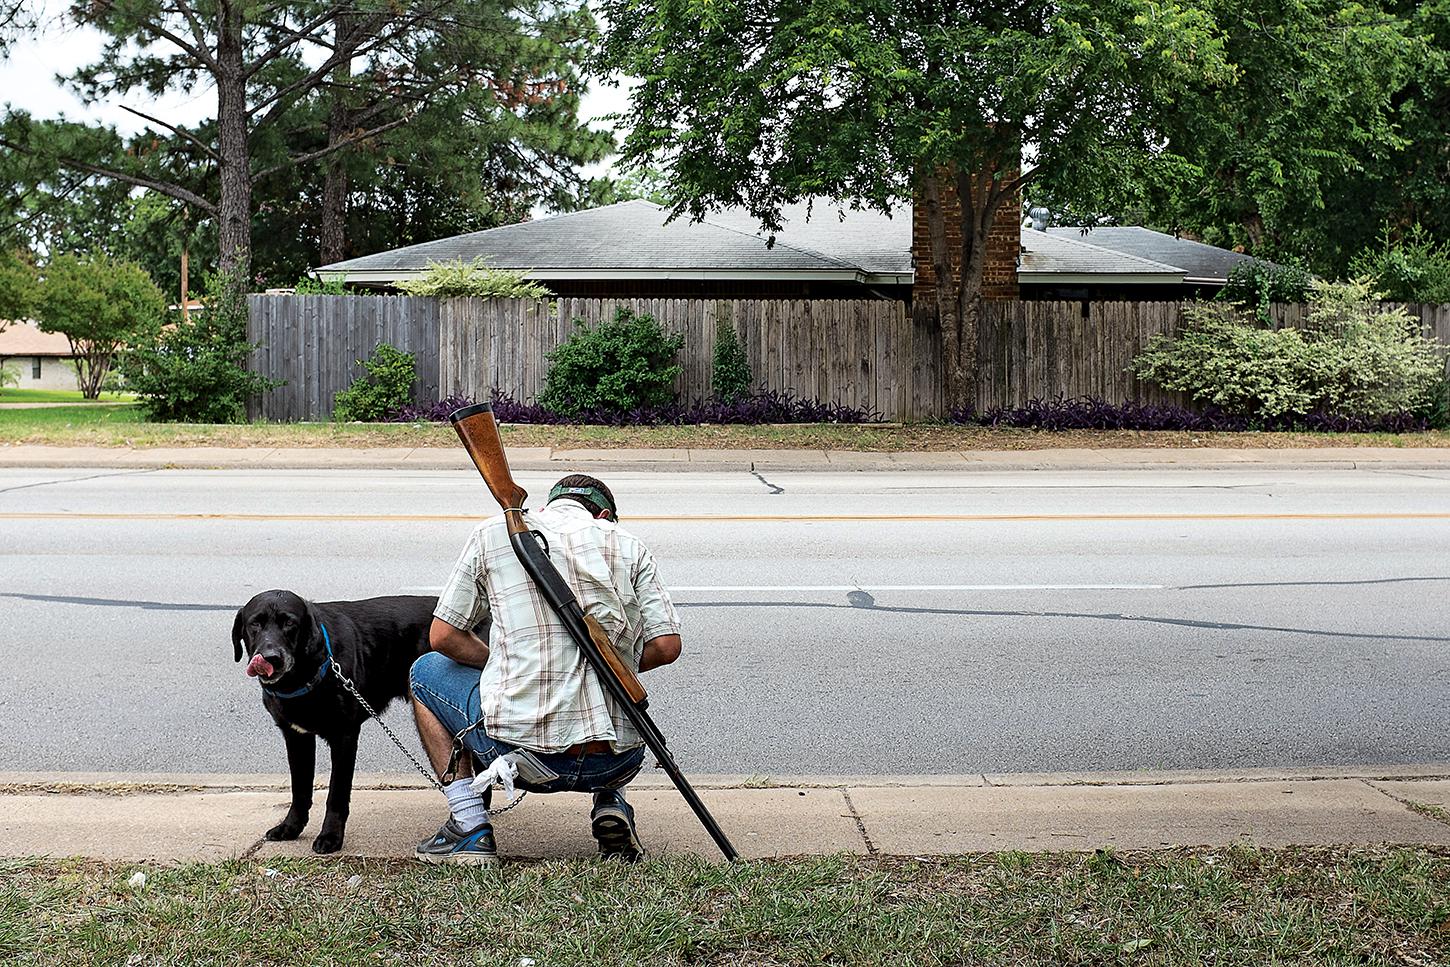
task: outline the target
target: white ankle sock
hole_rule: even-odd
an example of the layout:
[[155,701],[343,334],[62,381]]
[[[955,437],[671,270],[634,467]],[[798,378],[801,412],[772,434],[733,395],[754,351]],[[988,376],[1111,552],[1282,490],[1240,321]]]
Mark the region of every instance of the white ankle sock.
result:
[[472,777],[458,779],[444,787],[453,819],[456,824],[465,830],[471,831],[489,820],[489,813],[479,792],[471,788]]

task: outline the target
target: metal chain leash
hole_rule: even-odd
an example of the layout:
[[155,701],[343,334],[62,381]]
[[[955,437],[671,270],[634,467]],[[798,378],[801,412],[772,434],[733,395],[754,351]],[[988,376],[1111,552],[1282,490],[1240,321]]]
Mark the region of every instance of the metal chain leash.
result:
[[[436,789],[446,795],[446,789],[439,779],[433,775],[401,741],[396,734],[364,697],[352,681],[344,674],[340,665],[335,658],[331,658],[331,667],[333,672],[344,687],[357,701],[369,716],[377,722],[398,749],[405,755],[422,777]],[[490,808],[488,812],[492,815],[502,814],[514,808],[522,802],[527,793],[521,791],[516,799],[507,805],[496,809]],[[454,758],[456,759],[459,750],[455,747]],[[461,744],[461,740],[455,738],[455,742]]]

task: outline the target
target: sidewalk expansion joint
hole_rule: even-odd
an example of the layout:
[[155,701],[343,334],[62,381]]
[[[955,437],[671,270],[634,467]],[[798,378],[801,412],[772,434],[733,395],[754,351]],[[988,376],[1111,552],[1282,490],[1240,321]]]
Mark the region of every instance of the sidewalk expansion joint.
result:
[[1378,785],[1374,780],[1364,779],[1362,781],[1365,785],[1400,804],[1410,811],[1432,821],[1450,827],[1450,811],[1436,805],[1424,803],[1398,795]]
[[848,810],[848,814],[855,824],[869,855],[873,857],[879,856],[880,852],[872,840],[866,828],[863,818],[855,806],[851,798],[847,787],[843,786],[839,788]]

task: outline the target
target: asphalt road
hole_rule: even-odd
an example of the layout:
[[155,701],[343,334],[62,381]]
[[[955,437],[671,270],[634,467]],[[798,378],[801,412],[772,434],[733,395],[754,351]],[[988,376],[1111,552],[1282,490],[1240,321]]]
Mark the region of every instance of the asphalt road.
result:
[[[652,544],[686,618],[686,657],[648,677],[655,713],[685,769],[695,772],[773,775],[1154,769],[1450,762],[1450,473],[1365,471],[1159,472],[907,474],[611,474],[626,524]],[[477,477],[466,473],[0,470],[0,770],[283,772],[282,741],[260,707],[257,685],[230,660],[232,610],[258,590],[286,586],[320,601],[437,588],[488,497]],[[361,769],[406,769],[377,728],[367,728]],[[522,475],[537,498],[548,481]]]

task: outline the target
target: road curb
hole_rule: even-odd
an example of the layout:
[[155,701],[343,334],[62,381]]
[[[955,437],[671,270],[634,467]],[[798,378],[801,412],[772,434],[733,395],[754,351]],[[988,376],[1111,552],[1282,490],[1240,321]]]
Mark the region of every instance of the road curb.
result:
[[[1282,768],[1127,771],[1093,771],[963,774],[857,775],[789,775],[697,774],[690,779],[700,789],[735,790],[874,788],[897,789],[1116,787],[1146,787],[1270,783],[1305,783],[1345,780],[1372,782],[1450,781],[1450,763]],[[0,771],[0,796],[27,794],[81,795],[130,795],[162,793],[257,791],[282,791],[289,788],[289,778],[283,773],[230,774],[196,773],[80,773],[53,771]],[[424,790],[432,788],[415,773],[399,772],[357,773],[353,786],[357,790]],[[631,785],[631,789],[672,789],[669,779],[644,772]],[[317,780],[315,789],[327,789],[325,778]]]
[[[1328,447],[1319,449],[1128,448],[894,452],[802,450],[582,449],[518,448],[509,455],[515,470],[559,471],[576,467],[652,472],[844,471],[963,472],[1201,470],[1450,470],[1450,448],[1362,448]],[[182,447],[147,449],[0,445],[0,467],[37,469],[358,470],[472,471],[467,455],[456,449],[425,447],[354,450],[331,448],[254,448]]]

